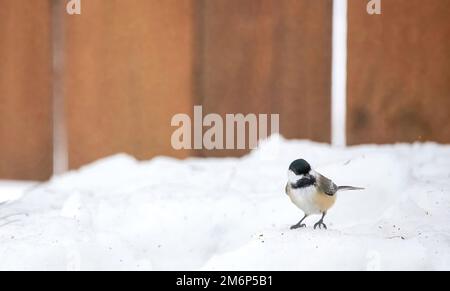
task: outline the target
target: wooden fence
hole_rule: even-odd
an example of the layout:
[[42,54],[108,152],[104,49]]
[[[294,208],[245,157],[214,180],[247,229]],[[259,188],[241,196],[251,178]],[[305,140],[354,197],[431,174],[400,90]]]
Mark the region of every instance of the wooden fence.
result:
[[[289,138],[305,138],[322,142],[331,142],[331,72],[332,0],[82,0],[82,15],[68,15],[65,10],[65,0],[0,0],[0,179],[48,179],[53,171],[53,144],[61,132],[54,129],[65,128],[69,168],[73,169],[92,161],[119,152],[126,152],[140,159],[148,159],[156,155],[168,155],[176,157],[241,155],[242,151],[173,150],[170,143],[173,130],[169,122],[175,113],[191,113],[194,105],[202,104],[206,113],[280,113],[280,133]],[[450,70],[450,29],[447,18],[450,13],[450,1],[382,0],[382,15],[368,15],[366,11],[367,0],[349,0],[347,135],[350,144],[425,141],[450,142]]]

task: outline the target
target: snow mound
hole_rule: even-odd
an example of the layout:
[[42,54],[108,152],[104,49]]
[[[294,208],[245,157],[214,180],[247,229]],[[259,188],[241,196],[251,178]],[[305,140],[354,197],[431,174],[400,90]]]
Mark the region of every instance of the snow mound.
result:
[[[273,136],[250,154],[242,158],[209,159],[191,158],[183,161],[162,157],[140,162],[125,154],[113,156],[58,177],[29,191],[20,199],[12,203],[0,205],[0,270],[195,270],[251,269],[268,270],[342,269],[371,270],[397,269],[432,270],[450,270],[450,147],[430,143],[424,144],[381,146],[370,145],[346,148],[337,148],[307,141],[288,141],[279,136]],[[289,162],[300,157],[309,160],[315,169],[340,184],[366,187],[364,191],[343,192],[325,219],[329,231],[313,231],[312,226],[320,217],[310,217],[306,222],[309,228],[292,231],[288,228],[302,217],[301,211],[291,204],[284,191]]]

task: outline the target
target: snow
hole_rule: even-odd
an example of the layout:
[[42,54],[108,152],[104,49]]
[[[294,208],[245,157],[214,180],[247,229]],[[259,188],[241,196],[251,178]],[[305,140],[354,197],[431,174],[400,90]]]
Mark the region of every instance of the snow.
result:
[[36,183],[36,182],[25,181],[21,182],[15,181],[10,181],[0,180],[0,204],[4,203],[8,201],[11,201],[19,199],[24,193],[25,192],[30,189],[37,184]]
[[[49,182],[28,189],[21,198],[0,206],[0,270],[311,270],[450,270],[450,147],[431,143],[387,145],[383,146],[369,145],[345,148],[304,141],[290,141],[274,135],[252,153],[242,158],[209,159],[193,158],[182,161],[165,157],[140,162],[125,154],[109,157],[82,168],[54,178]],[[288,228],[304,215],[289,200],[284,190],[289,162],[300,157],[310,161],[315,169],[338,183],[366,187],[365,191],[343,192],[325,219],[329,230],[313,230],[312,226],[321,217],[315,216],[306,220],[307,228],[293,231]],[[19,190],[11,191],[0,182],[0,202],[7,193],[20,194]]]

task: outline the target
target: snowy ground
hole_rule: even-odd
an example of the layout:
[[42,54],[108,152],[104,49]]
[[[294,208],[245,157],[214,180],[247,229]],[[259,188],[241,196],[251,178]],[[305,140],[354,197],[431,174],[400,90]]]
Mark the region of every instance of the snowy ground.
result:
[[1,180],[0,181],[0,204],[6,201],[11,201],[19,199],[24,193],[36,185],[38,183],[30,182],[5,181]]
[[[305,141],[287,141],[274,137],[255,152],[241,159],[191,159],[180,161],[168,158],[158,158],[141,163],[126,155],[117,155],[54,179],[48,183],[31,188],[22,198],[0,206],[0,269],[103,270],[141,269],[150,270],[241,270],[254,269],[261,270],[350,269],[363,270],[394,269],[433,270],[450,269],[450,146],[427,144],[384,146],[363,146],[344,149]],[[301,157],[306,159],[321,172],[339,183],[367,187],[363,192],[345,192],[339,195],[337,203],[325,220],[329,230],[313,230],[312,226],[320,217],[312,217],[307,220],[308,228],[292,231],[288,228],[302,217],[301,211],[291,204],[284,192],[287,168],[291,160]],[[22,188],[0,186],[0,201],[8,195],[16,195]]]

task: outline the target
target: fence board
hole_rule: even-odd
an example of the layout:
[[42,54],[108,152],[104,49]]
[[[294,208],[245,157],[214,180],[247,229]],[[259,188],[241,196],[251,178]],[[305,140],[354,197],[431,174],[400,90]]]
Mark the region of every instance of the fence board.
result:
[[407,142],[432,140],[446,143],[450,142],[450,127],[448,126],[450,113],[450,27],[448,18],[450,14],[450,0],[432,0],[428,1],[410,0],[382,1],[382,14],[369,16],[366,12],[366,0],[351,0],[349,4],[348,81],[348,119],[347,134],[349,144]]
[[[323,142],[330,142],[331,106],[330,102],[331,70],[331,27],[332,1],[288,0],[275,1],[271,0],[216,0],[214,1],[203,1],[202,16],[199,33],[202,37],[203,46],[199,53],[201,78],[198,85],[199,94],[206,113],[217,112],[223,116],[227,113],[280,113],[280,131],[286,138],[306,138]],[[246,151],[204,151],[204,156],[240,155]]]
[[39,1],[15,0],[0,0],[0,179],[14,179],[41,180],[49,178],[52,172],[52,135],[51,112],[52,105],[51,96],[51,53],[50,2],[45,0]]
[[173,129],[169,124],[174,113],[192,111],[193,22],[193,0],[132,0],[128,1],[108,0],[82,1],[82,15],[66,16],[65,43],[66,47],[65,64],[65,90],[68,132],[69,164],[72,169],[99,158],[120,152],[125,152],[146,160],[156,155],[169,155],[179,157],[187,157],[191,152],[173,150],[170,143]]

